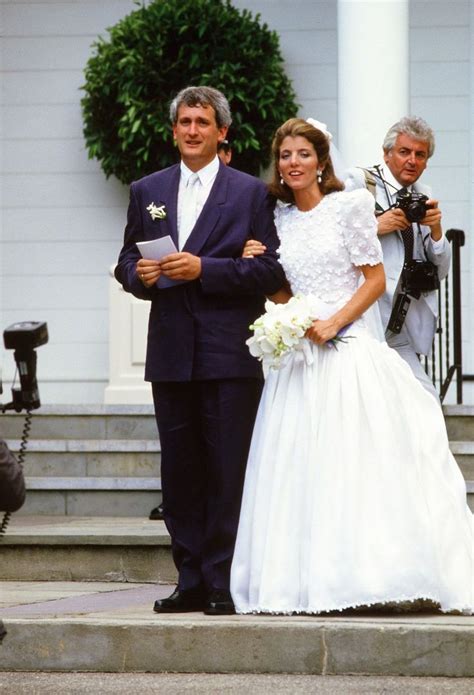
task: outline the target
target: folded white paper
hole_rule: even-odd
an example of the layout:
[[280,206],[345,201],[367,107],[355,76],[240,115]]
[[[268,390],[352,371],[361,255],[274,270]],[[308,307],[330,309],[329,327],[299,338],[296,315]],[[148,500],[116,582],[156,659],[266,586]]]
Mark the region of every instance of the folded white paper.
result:
[[[152,240],[140,242],[135,242],[143,258],[149,260],[160,260],[165,256],[173,253],[177,253],[178,251],[171,237],[169,235]],[[162,275],[158,280],[156,284],[160,289],[171,287],[176,285],[183,284],[186,280],[174,280]]]
[[151,260],[159,260],[163,257],[169,254],[175,253],[178,251],[170,235],[169,235],[152,240],[140,242],[136,244],[143,258]]

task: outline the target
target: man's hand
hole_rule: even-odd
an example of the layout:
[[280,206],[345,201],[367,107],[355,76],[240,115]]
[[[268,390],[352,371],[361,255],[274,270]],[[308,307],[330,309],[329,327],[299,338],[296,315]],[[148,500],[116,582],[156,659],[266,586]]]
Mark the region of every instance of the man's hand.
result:
[[155,260],[141,259],[137,262],[136,269],[137,274],[144,286],[148,288],[154,285],[161,275],[161,271],[159,262]]
[[176,280],[193,280],[201,277],[201,261],[200,257],[191,254],[187,252],[179,252],[163,257],[159,263],[162,273],[169,278]]
[[407,228],[410,224],[402,210],[398,208],[395,208],[388,210],[377,217],[378,227],[378,235],[383,235]]
[[429,226],[431,230],[431,236],[434,241],[438,241],[442,236],[441,220],[442,214],[438,206],[438,201],[430,198],[426,203],[428,209],[425,217],[421,220],[420,224]]

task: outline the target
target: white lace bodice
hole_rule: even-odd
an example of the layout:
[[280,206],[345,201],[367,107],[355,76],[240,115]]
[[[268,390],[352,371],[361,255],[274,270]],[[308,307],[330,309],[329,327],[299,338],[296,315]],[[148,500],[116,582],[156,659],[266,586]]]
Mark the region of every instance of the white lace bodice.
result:
[[275,220],[280,243],[280,259],[293,293],[313,294],[323,301],[332,304],[346,303],[358,288],[361,271],[358,266],[382,263],[382,250],[377,235],[377,228],[374,212],[374,199],[366,189],[349,192],[338,192],[327,195],[314,209],[304,212],[293,206],[276,205]]

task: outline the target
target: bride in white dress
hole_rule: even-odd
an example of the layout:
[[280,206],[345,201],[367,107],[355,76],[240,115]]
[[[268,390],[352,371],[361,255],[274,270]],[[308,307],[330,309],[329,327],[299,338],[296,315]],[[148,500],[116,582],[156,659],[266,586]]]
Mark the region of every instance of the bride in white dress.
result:
[[[382,254],[376,231],[372,196],[365,189],[346,193],[334,175],[326,135],[302,119],[291,119],[278,129],[274,142],[275,174],[273,189],[287,205],[277,204],[275,215],[280,242],[280,258],[293,294],[310,295],[320,317],[307,332],[311,358],[304,352],[293,351],[280,369],[271,369],[267,375],[250,451],[231,577],[231,590],[237,613],[318,613],[360,606],[428,599],[445,611],[474,611],[474,522],[466,503],[466,485],[449,448],[442,411],[434,398],[420,385],[405,362],[384,343],[371,336],[362,315],[384,290]],[[348,324],[352,338],[332,349],[325,344]],[[272,299],[286,302],[292,294],[283,290]]]

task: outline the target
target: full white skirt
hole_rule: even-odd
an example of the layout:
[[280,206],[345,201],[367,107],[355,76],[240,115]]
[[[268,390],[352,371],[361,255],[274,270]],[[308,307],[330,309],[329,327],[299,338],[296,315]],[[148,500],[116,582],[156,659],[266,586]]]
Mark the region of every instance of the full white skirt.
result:
[[439,603],[442,610],[472,612],[474,604],[474,519],[467,506],[465,482],[449,448],[443,415],[438,403],[414,378],[410,369],[394,350],[371,337],[362,326],[356,324],[347,332],[356,337],[335,349],[310,345],[313,362],[301,352],[293,353],[283,368],[268,373],[255,426],[246,476],[240,520],[231,577],[231,589],[237,612],[316,613],[360,606],[425,598]]

